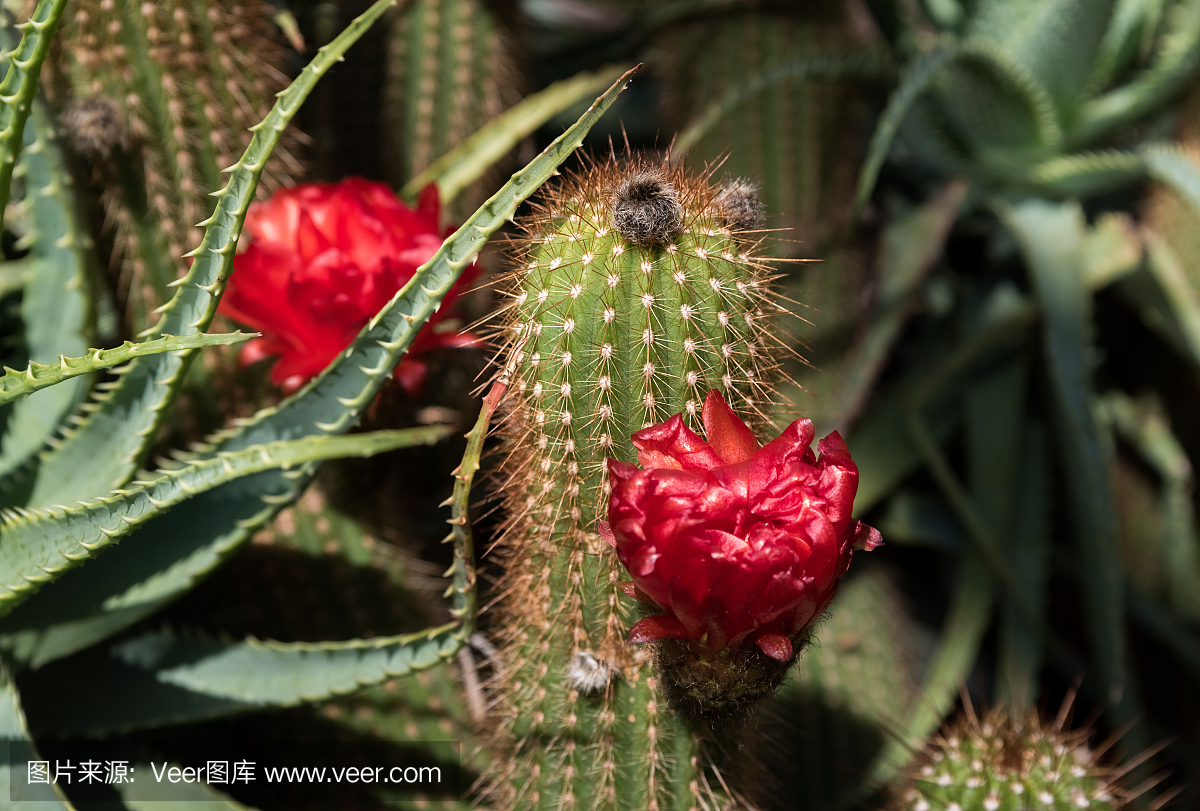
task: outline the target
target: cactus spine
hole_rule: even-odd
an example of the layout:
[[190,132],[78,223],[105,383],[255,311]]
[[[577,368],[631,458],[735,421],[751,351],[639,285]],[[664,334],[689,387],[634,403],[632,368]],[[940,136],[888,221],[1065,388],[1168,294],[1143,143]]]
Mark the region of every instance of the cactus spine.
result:
[[[220,170],[232,165],[249,143],[252,127],[258,123],[288,81],[283,69],[287,51],[275,41],[270,7],[259,0],[161,0],[152,3],[133,0],[81,0],[64,18],[62,47],[55,66],[59,73],[55,102],[62,112],[68,142],[81,157],[100,169],[106,188],[101,196],[107,226],[115,228],[115,258],[122,260],[122,283],[128,294],[133,323],[139,328],[148,324],[149,310],[168,299],[168,285],[187,268],[182,255],[198,244],[203,230],[196,225],[213,211],[210,194],[225,185]],[[265,170],[260,186],[266,193],[301,169],[294,156],[297,135],[287,133]]]
[[925,753],[911,771],[909,786],[895,807],[904,811],[928,811],[942,809],[962,811],[1013,811],[1030,808],[1069,811],[1085,808],[1101,811],[1122,808],[1126,798],[1116,785],[1120,774],[1101,764],[1087,745],[1088,732],[1065,729],[1067,703],[1054,724],[1046,726],[1035,714],[1021,722],[996,711],[980,719],[969,711],[929,745]]
[[692,427],[700,431],[699,409],[708,388],[719,387],[736,408],[762,422],[772,364],[767,348],[766,316],[772,310],[763,269],[752,256],[756,239],[730,229],[742,210],[707,179],[637,161],[623,165],[614,160],[592,167],[549,192],[529,224],[509,280],[502,371],[512,391],[504,424],[506,456],[501,487],[508,518],[501,544],[508,566],[500,627],[505,672],[499,674],[498,735],[510,754],[507,771],[493,775],[493,792],[503,808],[657,809],[706,807],[696,732],[668,706],[648,650],[625,645],[634,602],[621,595],[616,584],[626,576],[596,530],[606,499],[606,457],[637,461],[630,433],[681,412]]

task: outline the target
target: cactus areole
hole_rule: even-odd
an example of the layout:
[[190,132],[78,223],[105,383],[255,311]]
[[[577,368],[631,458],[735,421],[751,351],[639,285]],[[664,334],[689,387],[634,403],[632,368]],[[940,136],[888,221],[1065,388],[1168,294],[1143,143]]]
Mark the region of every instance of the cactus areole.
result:
[[[781,311],[770,295],[767,270],[755,257],[760,208],[744,182],[717,186],[710,179],[643,159],[598,161],[545,193],[516,248],[507,284],[499,372],[511,391],[503,413],[504,471],[499,480],[507,517],[499,548],[507,569],[498,622],[505,666],[498,679],[496,741],[510,752],[491,779],[493,799],[500,807],[638,809],[711,805],[697,747],[705,732],[693,719],[742,707],[773,690],[787,664],[763,651],[739,628],[739,680],[674,674],[667,657],[626,640],[646,607],[623,593],[628,577],[603,534],[613,470],[627,471],[639,457],[630,436],[671,419],[683,430],[702,431],[704,405],[710,390],[757,428],[767,425],[779,345],[769,335],[771,316]],[[853,486],[834,520],[849,528]],[[700,678],[700,696],[680,689],[682,683]]]

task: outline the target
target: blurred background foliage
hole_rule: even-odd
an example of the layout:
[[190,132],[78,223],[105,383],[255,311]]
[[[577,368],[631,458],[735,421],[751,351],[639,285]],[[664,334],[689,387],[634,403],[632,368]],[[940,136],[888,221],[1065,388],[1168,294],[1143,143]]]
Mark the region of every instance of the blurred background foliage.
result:
[[[447,217],[457,223],[578,116],[611,75],[567,93],[557,83],[619,63],[647,66],[589,137],[591,151],[670,150],[670,160],[757,183],[768,213],[764,250],[778,261],[778,286],[796,316],[778,324],[789,354],[777,420],[806,416],[845,435],[862,472],[858,516],[881,528],[887,545],[858,561],[787,685],[755,718],[732,786],[761,809],[867,809],[967,694],[976,706],[1053,714],[1075,689],[1074,717],[1121,760],[1161,746],[1126,782],[1153,784],[1134,803],[1200,807],[1200,545],[1194,467],[1200,453],[1200,9],[1197,0],[673,0],[655,3],[578,0],[411,0],[370,31],[316,89],[268,169],[263,186],[357,175],[384,181],[411,198],[434,162],[524,98],[550,87],[554,98],[506,132],[505,157],[456,186]],[[33,202],[10,206],[0,287],[4,364],[21,366],[39,341],[71,356],[134,336],[165,297],[214,192],[278,90],[368,2],[155,2],[152,15],[123,0],[72,2],[44,71],[44,115],[56,117],[90,251],[73,258],[89,342],[67,334],[23,341],[14,323],[34,320],[43,291],[22,274],[52,242],[30,239]],[[462,446],[442,444],[363,461],[327,463],[315,486],[190,594],[127,630],[308,641],[394,635],[446,621],[442,509]],[[487,761],[471,730],[483,711],[479,683],[490,667],[486,612],[477,644],[440,668],[316,705],[216,719],[170,718],[200,735],[379,736],[395,741],[463,740],[468,781]],[[211,350],[193,366],[159,448],[179,447],[275,399],[260,368],[238,369],[231,351]],[[387,390],[366,414],[372,428],[472,420],[484,351],[443,352],[419,398]],[[53,696],[90,650],[30,672],[22,683],[31,728],[52,752],[54,736],[90,728]],[[0,406],[0,472],[18,464],[33,422],[55,424],[83,394],[63,387],[54,415]],[[264,808],[302,808],[302,798],[244,796]],[[486,287],[466,301],[472,317],[485,318],[491,303]],[[476,528],[484,549],[494,517],[483,508]],[[482,257],[493,275],[504,266],[499,248]]]

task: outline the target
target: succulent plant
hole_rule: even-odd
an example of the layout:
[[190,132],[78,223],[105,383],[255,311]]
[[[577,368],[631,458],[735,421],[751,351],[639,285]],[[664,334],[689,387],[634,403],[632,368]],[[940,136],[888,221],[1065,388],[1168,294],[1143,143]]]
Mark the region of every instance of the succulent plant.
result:
[[630,610],[617,586],[617,572],[595,527],[604,503],[606,457],[632,459],[630,433],[679,412],[697,426],[705,391],[717,386],[761,420],[769,398],[771,355],[764,350],[771,303],[762,266],[752,257],[756,240],[731,231],[719,191],[707,179],[636,159],[600,162],[549,191],[526,228],[508,280],[500,374],[512,391],[505,415],[504,500],[509,517],[504,533],[507,597],[499,634],[504,643],[499,716],[502,739],[514,755],[501,761],[495,792],[503,807],[556,807],[560,803],[605,807],[666,807],[669,797],[700,797],[692,734],[667,707],[663,686],[644,653],[625,646]]
[[1074,731],[1065,728],[1065,713],[1050,725],[1043,722],[1034,714],[1020,721],[996,710],[979,718],[969,711],[935,738],[909,770],[909,786],[893,807],[907,811],[928,811],[935,808],[964,811],[1007,811],[1011,809],[1042,808],[1060,810],[1087,808],[1106,810],[1124,807],[1125,795],[1118,786],[1120,772],[1105,765],[1088,745],[1088,730]]

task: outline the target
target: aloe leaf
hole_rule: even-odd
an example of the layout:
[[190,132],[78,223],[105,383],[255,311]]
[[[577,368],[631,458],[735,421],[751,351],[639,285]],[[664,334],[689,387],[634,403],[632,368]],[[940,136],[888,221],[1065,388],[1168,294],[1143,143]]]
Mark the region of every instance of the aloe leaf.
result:
[[1105,88],[1109,83],[1150,40],[1164,11],[1164,0],[1117,0],[1108,28],[1101,43],[1092,71],[1088,86],[1097,90]]
[[[52,132],[48,113],[41,101],[34,100],[31,115],[25,126],[26,147],[21,156],[19,170],[24,177],[25,196],[20,205],[25,209],[30,227],[21,244],[28,244],[30,261],[21,308],[27,359],[37,363],[51,363],[61,355],[80,356],[88,349],[88,328],[91,312],[87,266],[90,241],[78,219],[71,178]],[[52,439],[59,426],[86,395],[88,380],[80,378],[14,405],[0,445],[0,476],[7,476],[26,464]]]
[[5,613],[46,583],[57,579],[64,571],[87,561],[152,519],[181,502],[233,480],[275,468],[289,468],[320,460],[356,455],[367,456],[402,447],[436,442],[447,434],[445,427],[436,426],[395,431],[384,431],[341,437],[314,437],[263,444],[236,451],[222,452],[103,497],[69,507],[61,506],[7,512],[0,527],[3,540],[0,550],[0,610]]
[[891,220],[883,235],[879,284],[874,311],[869,319],[870,326],[846,363],[834,413],[840,416],[836,428],[844,434],[862,408],[893,344],[914,308],[913,296],[943,252],[944,245],[966,197],[966,182],[957,181],[948,185],[923,206]]
[[447,206],[465,189],[481,177],[499,160],[520,142],[552,118],[580,101],[605,89],[625,71],[622,67],[607,67],[574,76],[554,83],[525,99],[485,125],[453,148],[408,182],[400,191],[400,197],[412,202],[426,185],[436,182],[441,200]]
[[1138,154],[1118,151],[1079,153],[1056,157],[1037,163],[1028,169],[1026,179],[1047,193],[1057,195],[1084,196],[1110,190],[1144,178],[1147,170],[1146,163]]
[[1149,66],[1135,75],[1130,82],[1080,104],[1069,134],[1068,145],[1074,147],[1089,143],[1118,127],[1135,121],[1158,107],[1182,86],[1200,60],[1200,0],[1184,0],[1169,9],[1165,15],[1165,30],[1159,37],[1159,42]]
[[1192,501],[1195,484],[1192,465],[1184,448],[1172,432],[1160,403],[1153,400],[1141,407],[1126,395],[1115,391],[1104,398],[1105,411],[1117,431],[1156,473],[1161,481],[1162,494],[1161,509],[1162,521],[1161,556],[1159,566],[1162,572],[1169,605],[1179,614],[1195,621],[1200,620],[1200,534]]
[[[60,706],[38,685],[31,686],[31,698],[40,705],[38,727],[59,732],[117,731],[197,721],[267,707],[286,707],[351,693],[363,687],[439,665],[454,655],[462,644],[461,625],[457,622],[414,634],[323,643],[284,643],[251,639],[236,642],[191,638],[165,633],[151,633],[133,637],[101,652],[88,652],[72,662],[88,667],[90,687]],[[60,684],[71,676],[51,670],[49,684]]]
[[[63,442],[41,458],[40,471],[29,500],[30,507],[67,502],[109,492],[129,481],[143,461],[195,351],[179,354],[168,353],[137,359],[119,383]],[[215,212],[203,224],[206,231],[199,247],[190,254],[194,262],[186,275],[174,283],[177,289],[150,335],[190,335],[205,330],[215,314],[225,282],[232,271],[236,243],[266,161],[292,117],[318,81],[396,0],[379,0],[320,51],[279,98],[267,117],[254,128],[254,135],[242,158],[230,168],[230,182],[216,194]]]
[[[905,428],[905,412],[908,401],[907,391],[901,390],[875,398],[875,403],[855,425],[848,442],[860,471],[859,486],[855,499],[854,514],[860,517],[889,495],[909,476],[922,466],[923,458]],[[935,398],[926,409],[926,424],[935,441],[942,443],[955,431],[962,419],[962,411],[947,398]]]
[[968,36],[992,42],[1016,63],[1025,67],[1053,96],[1060,110],[1069,112],[1087,84],[1111,18],[1114,0],[982,0],[975,5],[967,31]]
[[[1029,494],[1023,473],[1028,466],[1023,455],[1030,450],[1027,442],[1026,399],[1031,357],[1026,350],[1000,365],[990,374],[967,385],[966,394],[968,483],[975,510],[999,540],[1001,552],[1036,622],[1044,622],[1045,531],[1025,535],[1018,526],[1018,513],[1038,503],[1048,506],[1043,493],[1047,484],[1044,468],[1041,483],[1043,491],[1034,492],[1031,503],[1020,498]],[[1041,650],[1040,626],[1030,621],[1018,610],[1003,600],[1001,610],[1010,647],[1019,652],[1019,667],[1012,667],[998,683],[999,693],[1006,705],[1018,710],[1029,710],[1037,697],[1036,682]]]
[[960,55],[960,45],[953,41],[945,41],[916,61],[905,73],[897,90],[892,94],[880,119],[876,125],[858,181],[855,205],[859,210],[866,204],[873,190],[876,180],[900,127],[912,106],[944,69]]
[[17,159],[24,144],[24,132],[37,89],[42,65],[54,36],[60,18],[67,0],[40,0],[29,20],[17,26],[22,30],[21,40],[8,61],[8,70],[0,86],[0,230],[3,226],[5,209],[10,198],[12,178]]
[[[1022,153],[1029,152],[1036,154],[1057,149],[1063,138],[1061,116],[1051,92],[1025,64],[1002,48],[985,39],[973,38],[963,42],[954,70],[948,72],[940,96],[945,115],[949,116],[972,144],[978,145],[975,160],[1001,174],[1010,174],[1021,169],[1026,159]],[[1006,154],[1016,151],[1017,160]]]
[[[1046,589],[1049,572],[1051,487],[1050,477],[1049,438],[1041,422],[1031,421],[1026,428],[1022,449],[1015,517],[1006,547],[1008,563],[1022,587],[1035,618],[1043,618],[1047,596]],[[1014,604],[1006,604],[1001,607],[996,678],[998,702],[1017,711],[1031,709],[1038,698],[1038,679],[1041,671],[1043,645],[1038,631]]]
[[[310,473],[298,475],[264,474],[197,496],[149,525],[90,566],[56,584],[53,595],[40,596],[0,622],[4,648],[32,666],[75,652],[148,615],[216,567],[303,489]],[[518,173],[452,235],[334,363],[297,394],[217,438],[208,453],[237,450],[267,441],[348,430],[374,397],[425,320],[485,242],[541,184],[553,175],[624,88],[633,71],[629,71],[608,89],[579,120]]]
[[1140,149],[1140,155],[1152,177],[1170,187],[1190,203],[1196,214],[1200,216],[1200,160],[1194,150],[1178,145],[1151,145]]
[[60,355],[58,363],[40,364],[31,361],[24,371],[7,368],[0,378],[0,406],[38,391],[76,377],[111,368],[139,357],[164,352],[181,351],[211,346],[233,345],[255,337],[257,333],[236,333],[198,334],[184,337],[168,336],[138,343],[128,341],[120,346],[109,349],[90,349],[86,356],[70,358]]
[[[1141,309],[1145,310],[1153,308],[1163,327],[1196,366],[1200,366],[1200,293],[1190,283],[1181,261],[1165,240],[1152,232],[1146,232],[1145,237],[1147,252],[1147,269],[1161,294],[1161,299],[1152,301],[1143,301]],[[1154,308],[1160,300],[1166,305],[1160,308]],[[1157,323],[1151,322],[1150,327],[1160,327]]]
[[1087,233],[1082,250],[1082,268],[1086,285],[1090,291],[1096,291],[1137,271],[1143,263],[1143,239],[1138,227],[1128,214],[1114,212],[1100,215]]
[[1057,437],[1068,486],[1068,499],[1079,549],[1079,569],[1092,647],[1094,673],[1101,692],[1115,704],[1123,697],[1125,656],[1123,581],[1118,544],[1117,523],[1109,488],[1107,460],[1091,407],[1091,300],[1082,269],[1081,255],[1086,234],[1083,213],[1078,204],[1055,204],[1035,200],[999,209],[1001,218],[1017,238],[1044,313],[1044,348],[1050,378]]
[[[27,760],[39,760],[27,727],[21,704],[21,698],[7,670],[0,664],[0,751],[3,755],[0,759],[0,796],[6,804],[13,799],[12,789],[14,784],[25,785],[28,779]],[[38,808],[48,811],[70,811],[74,807],[59,794],[54,785],[35,784],[28,787],[35,793],[31,798],[39,801]]]

